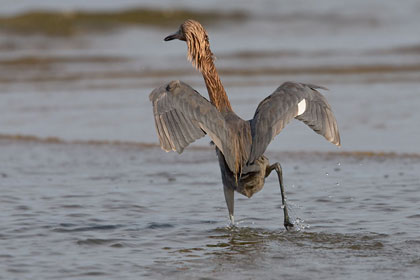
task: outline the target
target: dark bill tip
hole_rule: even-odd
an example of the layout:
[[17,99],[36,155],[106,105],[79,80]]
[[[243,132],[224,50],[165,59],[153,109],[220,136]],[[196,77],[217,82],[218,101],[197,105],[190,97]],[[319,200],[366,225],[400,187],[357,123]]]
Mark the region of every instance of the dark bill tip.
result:
[[176,39],[178,39],[179,35],[178,37],[178,33],[173,33],[175,34],[172,34],[164,38],[164,41],[170,41]]

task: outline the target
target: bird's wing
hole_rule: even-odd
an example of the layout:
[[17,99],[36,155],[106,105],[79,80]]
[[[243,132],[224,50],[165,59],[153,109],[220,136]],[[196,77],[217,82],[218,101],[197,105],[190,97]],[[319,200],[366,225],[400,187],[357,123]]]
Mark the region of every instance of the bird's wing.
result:
[[321,87],[313,85],[290,82],[286,82],[279,87],[269,96],[262,101],[257,108],[254,117],[251,121],[252,142],[251,152],[249,162],[253,162],[263,154],[269,144],[273,139],[285,126],[289,122],[294,118],[302,121],[319,134],[335,145],[340,146],[340,138],[337,123],[330,106],[325,97],[316,90],[317,88],[326,89]]
[[188,85],[179,81],[174,81],[157,88],[152,91],[149,97],[153,105],[153,110],[157,132],[160,142],[161,148],[167,151],[173,150],[180,153],[191,143],[207,134],[208,134],[217,147],[223,152],[224,150],[227,137],[226,122],[222,115],[209,101]]

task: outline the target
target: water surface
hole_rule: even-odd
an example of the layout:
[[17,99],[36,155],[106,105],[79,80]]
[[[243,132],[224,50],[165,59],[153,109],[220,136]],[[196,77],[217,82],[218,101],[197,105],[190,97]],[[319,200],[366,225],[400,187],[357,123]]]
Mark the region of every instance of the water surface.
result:
[[269,153],[271,161],[282,161],[289,206],[296,229],[288,232],[283,229],[281,202],[276,176],[269,177],[263,190],[250,199],[237,195],[236,208],[236,227],[229,226],[215,153],[211,149],[191,150],[181,157],[171,153],[160,153],[157,148],[123,145],[71,144],[0,140],[0,159],[2,163],[1,183],[2,187],[0,241],[3,276],[36,279],[76,278],[94,276],[128,279],[140,278],[159,279],[163,278],[250,279],[256,277],[294,279],[331,278],[348,279],[388,279],[395,278],[414,279],[419,276],[420,252],[420,236],[418,230],[420,224],[418,188],[420,183],[418,172],[420,165],[420,158],[381,156],[361,157],[357,155],[296,153]]
[[[285,232],[278,184],[275,174],[269,177],[263,190],[251,199],[236,195],[235,209],[236,225],[229,226],[217,160],[207,138],[197,141],[181,155],[161,151],[158,146],[148,94],[160,84],[176,79],[184,80],[205,95],[206,90],[201,77],[186,60],[186,45],[182,42],[162,42],[163,38],[177,29],[180,19],[171,13],[175,1],[135,1],[4,1],[0,1],[0,194],[0,279],[85,279],[89,278],[120,279],[388,279],[416,279],[420,273],[420,196],[420,137],[420,110],[420,42],[418,32],[420,7],[418,1],[318,1],[315,7],[299,1],[265,1],[241,3],[182,1],[175,8],[194,17],[216,14],[219,20],[207,20],[206,25],[218,69],[235,111],[245,119],[251,118],[258,103],[286,80],[319,84],[330,89],[324,92],[338,120],[343,146],[339,149],[324,140],[298,121],[292,121],[268,148],[269,161],[282,163],[288,201],[296,230]],[[47,10],[50,16],[67,21],[68,32],[49,33],[51,25],[32,20],[35,10]],[[127,12],[134,11],[139,15],[148,9],[155,11],[158,17],[146,22],[136,18],[123,24],[115,21],[126,19]],[[7,26],[24,15],[20,30]]]

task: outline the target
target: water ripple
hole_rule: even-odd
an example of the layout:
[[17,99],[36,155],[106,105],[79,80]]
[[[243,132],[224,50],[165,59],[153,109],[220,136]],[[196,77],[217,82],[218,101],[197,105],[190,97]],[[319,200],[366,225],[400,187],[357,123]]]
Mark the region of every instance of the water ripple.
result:
[[60,227],[54,228],[53,231],[58,232],[74,232],[93,231],[103,231],[114,230],[122,227],[122,225],[96,225],[84,226],[82,227],[71,224],[60,224]]

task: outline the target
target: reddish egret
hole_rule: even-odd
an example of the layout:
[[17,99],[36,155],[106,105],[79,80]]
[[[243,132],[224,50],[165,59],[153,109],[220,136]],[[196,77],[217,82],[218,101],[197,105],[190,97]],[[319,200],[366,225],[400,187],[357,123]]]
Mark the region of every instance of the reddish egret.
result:
[[340,137],[336,121],[330,106],[324,96],[315,89],[325,89],[319,86],[292,82],[285,82],[259,104],[253,118],[247,121],[242,119],[233,111],[214,64],[213,52],[211,52],[207,33],[199,22],[192,20],[186,20],[174,34],[168,36],[163,40],[168,41],[178,39],[186,42],[188,49],[188,58],[192,63],[202,74],[209,94],[210,102],[187,84],[180,81],[174,81],[157,88],[150,94],[158,137],[160,141],[161,148],[167,151],[173,150],[182,153],[183,149],[191,143],[207,134],[214,144],[220,165],[225,198],[231,223],[234,224],[234,191],[249,197],[262,189],[266,178],[273,170],[277,172],[282,199],[282,206],[284,213],[284,226],[288,229],[293,226],[289,217],[285,197],[281,166],[278,162],[271,165],[264,154],[269,144],[288,122],[295,118],[302,121],[319,134],[335,145],[340,145]]

